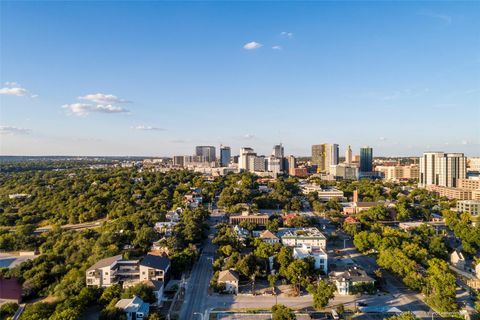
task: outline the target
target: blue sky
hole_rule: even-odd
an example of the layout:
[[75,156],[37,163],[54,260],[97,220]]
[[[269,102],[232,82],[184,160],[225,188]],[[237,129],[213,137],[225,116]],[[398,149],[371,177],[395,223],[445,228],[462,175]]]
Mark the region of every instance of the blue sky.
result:
[[349,143],[356,154],[361,145],[372,145],[375,155],[416,155],[431,149],[480,155],[480,8],[479,2],[219,2],[157,2],[153,1],[111,2],[11,2],[1,1],[0,6],[0,77],[0,153],[4,155],[134,155],[169,156],[175,154],[192,154],[197,144],[230,145],[236,154],[240,146],[250,146],[260,153],[269,153],[274,143],[283,142],[287,154],[310,155],[310,145],[320,143],[338,143],[342,152]]

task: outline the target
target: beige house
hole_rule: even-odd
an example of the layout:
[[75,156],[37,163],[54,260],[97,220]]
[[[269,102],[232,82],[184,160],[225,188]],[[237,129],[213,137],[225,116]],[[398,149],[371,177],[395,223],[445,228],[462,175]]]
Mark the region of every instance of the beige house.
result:
[[235,271],[231,270],[226,270],[224,271],[220,271],[219,276],[217,282],[219,284],[224,284],[225,286],[225,291],[235,294],[238,294],[239,274]]
[[463,255],[460,250],[456,250],[450,254],[450,262],[453,266],[457,268],[457,269],[464,270],[465,266],[465,259]]
[[265,242],[271,244],[279,243],[280,241],[280,240],[275,234],[268,230],[264,230],[259,236],[260,239]]

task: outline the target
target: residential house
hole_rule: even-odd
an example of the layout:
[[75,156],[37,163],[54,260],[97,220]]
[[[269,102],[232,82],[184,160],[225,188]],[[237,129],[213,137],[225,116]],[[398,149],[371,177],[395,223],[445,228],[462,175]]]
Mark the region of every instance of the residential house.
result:
[[177,222],[169,221],[167,222],[159,222],[155,223],[154,228],[155,231],[161,234],[163,234],[167,237],[170,237],[173,233],[173,229]]
[[458,269],[463,270],[465,269],[465,262],[466,262],[465,258],[463,254],[460,250],[456,250],[452,252],[450,256],[450,263],[455,267]]
[[303,244],[301,247],[297,247],[293,248],[293,257],[296,259],[304,259],[308,257],[312,257],[315,261],[314,268],[318,270],[322,270],[326,275],[328,271],[328,256],[326,252],[322,248],[309,246]]
[[347,267],[344,271],[334,271],[329,274],[331,280],[335,283],[337,290],[338,294],[345,295],[352,294],[354,286],[362,284],[374,284],[375,280],[371,277],[367,275],[365,271],[356,266],[351,267]]
[[235,225],[233,229],[235,233],[236,234],[238,239],[243,242],[244,241],[250,236],[250,232],[248,230],[237,225]]
[[126,315],[127,320],[132,320],[143,319],[148,317],[150,307],[149,303],[144,302],[140,297],[134,296],[130,299],[121,299],[116,303],[115,307],[123,310]]
[[180,215],[181,215],[183,210],[181,208],[177,208],[175,211],[171,211],[167,212],[166,216],[166,220],[172,222],[179,222],[180,220]]
[[126,288],[140,284],[143,284],[151,288],[156,298],[154,305],[159,306],[161,306],[163,302],[164,292],[164,283],[163,281],[151,280],[145,280],[137,283],[129,283],[124,285],[124,288]]
[[266,231],[261,232],[259,236],[260,239],[265,242],[271,244],[279,243],[280,241],[280,240],[275,234],[268,230],[264,230]]
[[225,291],[235,294],[238,294],[239,274],[236,271],[230,270],[219,271],[219,276],[217,282],[219,284],[224,284],[225,286]]

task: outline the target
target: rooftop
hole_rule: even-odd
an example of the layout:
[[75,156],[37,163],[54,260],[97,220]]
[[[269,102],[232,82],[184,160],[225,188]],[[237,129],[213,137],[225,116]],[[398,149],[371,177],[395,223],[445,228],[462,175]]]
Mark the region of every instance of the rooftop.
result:
[[145,266],[156,269],[163,270],[167,269],[170,264],[170,259],[167,258],[167,257],[148,254],[141,259],[139,265]]
[[86,270],[88,271],[93,270],[109,266],[116,262],[120,260],[122,260],[122,255],[117,255],[115,256],[114,256],[102,259],[98,261],[93,265]]
[[316,237],[324,239],[326,239],[326,237],[320,231],[320,230],[314,227],[310,227],[312,228],[289,229],[284,233],[283,233],[282,237]]
[[221,282],[230,281],[234,281],[234,282],[239,280],[239,277],[237,272],[232,270],[223,270],[225,271],[220,271],[219,274],[218,281]]

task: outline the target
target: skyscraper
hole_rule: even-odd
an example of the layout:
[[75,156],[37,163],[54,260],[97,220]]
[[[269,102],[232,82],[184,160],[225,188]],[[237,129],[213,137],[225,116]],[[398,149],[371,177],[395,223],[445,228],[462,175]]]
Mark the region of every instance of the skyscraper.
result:
[[240,150],[238,168],[241,170],[248,170],[249,166],[249,159],[248,161],[249,156],[256,156],[256,154],[252,148],[246,147],[242,147]]
[[324,144],[321,144],[317,145],[312,145],[312,156],[311,160],[312,164],[317,166],[318,170],[318,171],[322,171],[325,166],[324,164],[325,156],[325,146]]
[[457,180],[462,179],[466,177],[466,159],[463,153],[448,153],[446,154],[442,152],[425,152],[420,159],[419,172],[419,186],[424,187],[430,185],[436,185],[446,187],[457,187]]
[[338,164],[338,160],[339,148],[338,144],[321,144],[319,145],[312,145],[312,164],[317,165],[319,172],[329,172],[330,166]]
[[352,146],[348,145],[345,152],[345,163],[348,164],[352,163],[352,152],[351,147]]
[[231,156],[231,149],[230,147],[221,145],[220,148],[220,166],[222,167],[226,167],[229,165]]
[[196,146],[196,153],[195,155],[199,157],[203,157],[203,161],[208,162],[212,162],[216,160],[216,154],[215,147],[213,146]]
[[372,172],[373,170],[373,149],[370,147],[366,146],[361,148],[360,149],[360,172]]
[[325,151],[326,149],[325,158],[325,171],[329,173],[330,173],[331,169],[331,166],[336,166],[339,162],[339,145],[337,144],[326,144]]
[[280,159],[284,157],[284,148],[282,144],[281,143],[277,145],[274,145],[272,152],[272,156],[277,157],[275,158],[280,158]]

